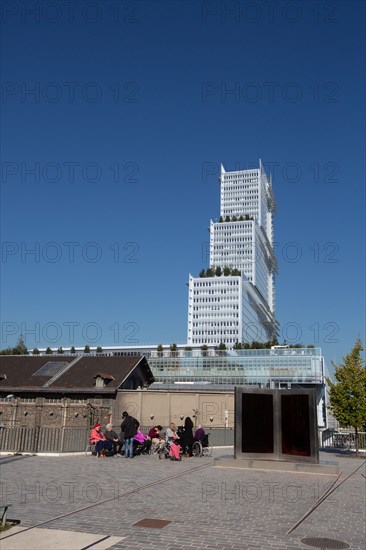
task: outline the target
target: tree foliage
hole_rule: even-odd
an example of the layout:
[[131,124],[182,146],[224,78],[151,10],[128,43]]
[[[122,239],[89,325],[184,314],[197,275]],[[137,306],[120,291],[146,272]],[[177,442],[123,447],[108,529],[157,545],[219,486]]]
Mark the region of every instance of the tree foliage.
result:
[[217,266],[215,270],[215,274],[217,277],[221,277],[222,275],[222,270],[220,266]]
[[366,426],[366,369],[361,354],[363,350],[361,340],[358,339],[352,351],[343,359],[343,363],[337,365],[333,363],[335,371],[334,376],[335,380],[334,384],[328,377],[326,379],[329,389],[329,403],[328,407],[332,414],[342,427],[353,427],[355,431],[356,454],[358,454],[358,431]]
[[13,348],[12,353],[14,355],[28,355],[29,353],[24,341],[24,340],[21,336],[18,341],[16,346]]
[[0,351],[0,355],[12,355],[13,348],[9,347],[10,348],[5,348]]

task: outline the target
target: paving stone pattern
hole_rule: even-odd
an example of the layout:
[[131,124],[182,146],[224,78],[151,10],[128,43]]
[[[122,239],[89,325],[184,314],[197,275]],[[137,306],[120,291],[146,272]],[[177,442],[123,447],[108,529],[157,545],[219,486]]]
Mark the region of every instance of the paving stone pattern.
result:
[[[334,476],[237,469],[214,468],[211,458],[189,458],[179,462],[160,460],[155,456],[144,456],[127,459],[120,457],[101,459],[90,456],[58,457],[9,457],[0,458],[1,485],[0,500],[13,503],[11,517],[21,519],[22,528],[54,520],[42,526],[51,529],[73,530],[104,535],[128,537],[111,548],[179,550],[197,548],[217,550],[270,549],[281,550],[310,549],[300,541],[306,537],[324,537],[345,542],[354,550],[364,550],[365,538],[365,460],[362,468],[327,499],[290,535],[285,534],[305,513],[335,480]],[[337,463],[342,473],[340,481],[360,465],[360,460],[321,452],[321,461]],[[142,527],[132,525],[145,518],[172,521],[162,529]],[[214,457],[232,456],[229,449],[215,449]]]

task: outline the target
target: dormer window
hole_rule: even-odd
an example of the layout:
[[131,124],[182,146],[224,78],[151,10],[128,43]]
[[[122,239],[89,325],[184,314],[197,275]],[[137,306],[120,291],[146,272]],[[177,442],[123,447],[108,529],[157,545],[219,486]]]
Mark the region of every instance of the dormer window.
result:
[[105,387],[109,385],[111,381],[116,380],[113,376],[106,373],[98,373],[94,376],[95,382],[96,389],[97,388],[101,388]]

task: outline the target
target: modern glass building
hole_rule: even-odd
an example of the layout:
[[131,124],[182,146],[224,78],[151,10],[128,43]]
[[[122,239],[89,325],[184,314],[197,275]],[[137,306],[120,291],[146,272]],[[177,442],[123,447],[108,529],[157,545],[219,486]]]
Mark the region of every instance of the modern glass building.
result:
[[329,374],[320,348],[296,348],[274,349],[239,350],[220,351],[215,349],[202,350],[198,349],[187,350],[180,346],[176,351],[171,351],[168,346],[164,346],[162,352],[155,349],[145,349],[144,352],[155,379],[150,389],[174,390],[178,391],[190,389],[208,391],[212,389],[224,391],[232,390],[237,386],[277,389],[312,388],[316,390],[318,426],[323,428],[327,426],[326,398],[326,378]]
[[273,249],[273,217],[275,210],[275,201],[272,191],[272,181],[266,174],[260,160],[258,169],[227,172],[221,166],[220,221],[210,223],[210,272],[198,277],[189,276],[188,317],[187,341],[189,345],[218,345],[223,342],[228,348],[232,348],[235,342],[270,341],[276,337],[278,329],[275,313],[275,274],[277,270],[277,264]]
[[[211,346],[206,351],[197,346],[190,347],[180,343],[173,352],[170,345],[155,345],[117,346],[103,347],[103,355],[145,355],[155,380],[149,389],[167,391],[180,391],[184,390],[201,391],[219,390],[223,392],[233,391],[236,386],[240,386],[256,388],[287,389],[302,387],[316,389],[319,427],[326,427],[326,378],[329,374],[320,348],[301,348],[234,350],[220,351]],[[82,347],[76,349],[76,354],[84,355]],[[96,354],[96,348],[92,346],[90,355]],[[65,353],[69,352],[69,348],[64,348]],[[41,353],[46,353],[42,348]]]
[[155,383],[166,384],[187,384],[191,383],[200,384],[250,386],[272,388],[285,388],[300,385],[320,385],[324,384],[325,370],[324,359],[319,348],[289,348],[282,349],[234,350],[227,351],[211,350],[204,351],[200,350],[187,351],[183,350],[173,351],[151,351],[147,356],[148,362],[155,378]]

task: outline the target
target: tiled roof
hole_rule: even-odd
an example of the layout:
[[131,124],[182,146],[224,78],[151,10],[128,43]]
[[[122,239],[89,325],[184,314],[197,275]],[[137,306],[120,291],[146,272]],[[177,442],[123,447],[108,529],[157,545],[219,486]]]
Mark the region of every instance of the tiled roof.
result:
[[[96,391],[95,378],[102,373],[102,377],[110,379],[107,392],[116,391],[130,375],[138,374],[143,383],[149,384],[154,381],[154,377],[144,356],[74,356],[53,356],[49,355],[37,356],[28,356],[0,356],[0,373],[7,378],[0,379],[0,391],[14,390],[57,391],[77,390],[91,392]],[[49,374],[46,376],[42,375],[43,369],[40,376],[34,374],[48,363],[59,363],[59,366],[51,364],[51,369],[47,367],[43,370]],[[51,372],[56,372],[56,376],[51,376]],[[137,368],[138,372],[132,373]]]

